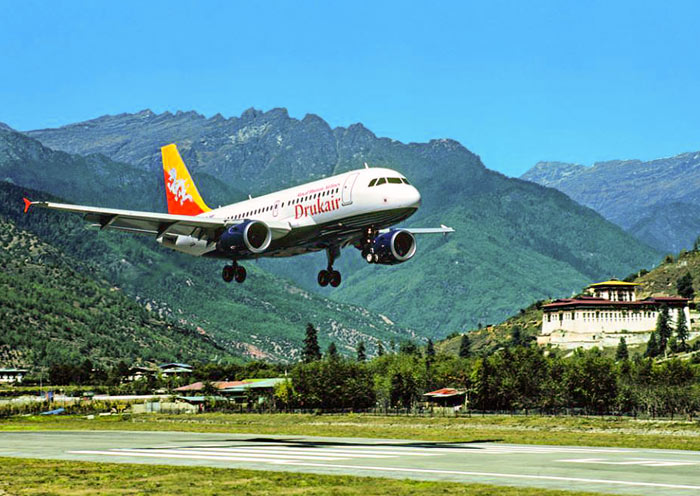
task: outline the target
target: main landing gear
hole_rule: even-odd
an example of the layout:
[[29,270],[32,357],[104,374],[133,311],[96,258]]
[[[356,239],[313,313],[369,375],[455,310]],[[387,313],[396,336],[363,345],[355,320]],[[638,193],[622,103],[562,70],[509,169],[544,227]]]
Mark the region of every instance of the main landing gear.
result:
[[240,266],[234,261],[232,265],[227,265],[223,267],[222,273],[222,277],[225,282],[230,282],[235,279],[237,283],[241,283],[245,281],[247,273],[244,267]]
[[317,280],[319,285],[323,287],[327,286],[329,284],[333,287],[338,287],[341,282],[341,275],[339,271],[334,270],[332,266],[336,258],[340,256],[340,248],[336,246],[332,246],[326,250],[328,261],[328,265],[327,269],[321,270],[318,274]]

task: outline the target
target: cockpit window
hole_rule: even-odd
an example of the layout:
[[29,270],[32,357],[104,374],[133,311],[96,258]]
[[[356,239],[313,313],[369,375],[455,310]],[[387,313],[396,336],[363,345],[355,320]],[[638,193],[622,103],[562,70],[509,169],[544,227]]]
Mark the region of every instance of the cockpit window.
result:
[[405,178],[401,178],[402,182],[407,185],[410,185],[409,181]]
[[387,179],[390,184],[401,184],[402,182],[400,178],[396,177],[392,177]]
[[374,179],[373,178],[369,184],[369,187],[371,187],[375,186],[376,181],[377,183],[377,178]]
[[385,178],[382,178],[378,179],[378,180],[376,184],[378,186],[382,184],[384,184],[386,183],[386,179]]

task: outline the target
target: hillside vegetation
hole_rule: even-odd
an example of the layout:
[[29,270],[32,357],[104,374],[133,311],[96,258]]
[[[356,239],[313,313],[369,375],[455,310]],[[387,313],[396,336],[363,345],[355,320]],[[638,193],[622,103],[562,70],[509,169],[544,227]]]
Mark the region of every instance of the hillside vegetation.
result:
[[155,361],[230,360],[232,355],[205,333],[199,332],[191,326],[176,324],[148,311],[104,280],[91,276],[93,267],[42,241],[31,233],[18,228],[12,223],[0,217],[0,266],[4,267],[0,274],[0,363],[4,366],[31,366],[36,368],[54,363],[81,363],[88,358],[95,364],[115,363],[118,359],[133,362]]
[[684,250],[674,256],[668,255],[661,264],[649,272],[643,271],[635,275],[634,282],[641,284],[637,293],[643,297],[655,295],[679,296],[677,283],[679,279],[687,274],[690,274],[695,295],[693,299],[696,303],[700,292],[700,251],[694,250],[688,251]]

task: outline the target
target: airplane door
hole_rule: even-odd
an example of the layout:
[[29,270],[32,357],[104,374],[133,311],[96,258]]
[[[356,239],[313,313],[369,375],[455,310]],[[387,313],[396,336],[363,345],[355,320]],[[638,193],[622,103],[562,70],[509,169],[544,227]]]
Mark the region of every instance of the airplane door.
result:
[[281,201],[277,200],[274,205],[273,210],[273,216],[276,217],[278,216],[280,206],[280,202]]
[[348,205],[352,204],[352,190],[359,174],[360,173],[354,173],[347,176],[344,183],[342,191],[342,205]]

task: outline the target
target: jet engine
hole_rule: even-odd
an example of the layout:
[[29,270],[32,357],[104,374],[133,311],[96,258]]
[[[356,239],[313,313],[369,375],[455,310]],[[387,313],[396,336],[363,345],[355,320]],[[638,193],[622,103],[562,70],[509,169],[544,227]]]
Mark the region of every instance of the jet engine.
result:
[[392,265],[405,262],[414,256],[416,249],[416,241],[414,236],[409,231],[397,229],[393,229],[387,233],[381,234],[374,239],[372,244],[373,258],[372,262],[387,265]]
[[248,220],[230,227],[222,233],[217,242],[217,249],[226,253],[239,254],[247,253],[258,254],[263,252],[269,247],[272,237],[271,230],[264,222],[256,220]]

